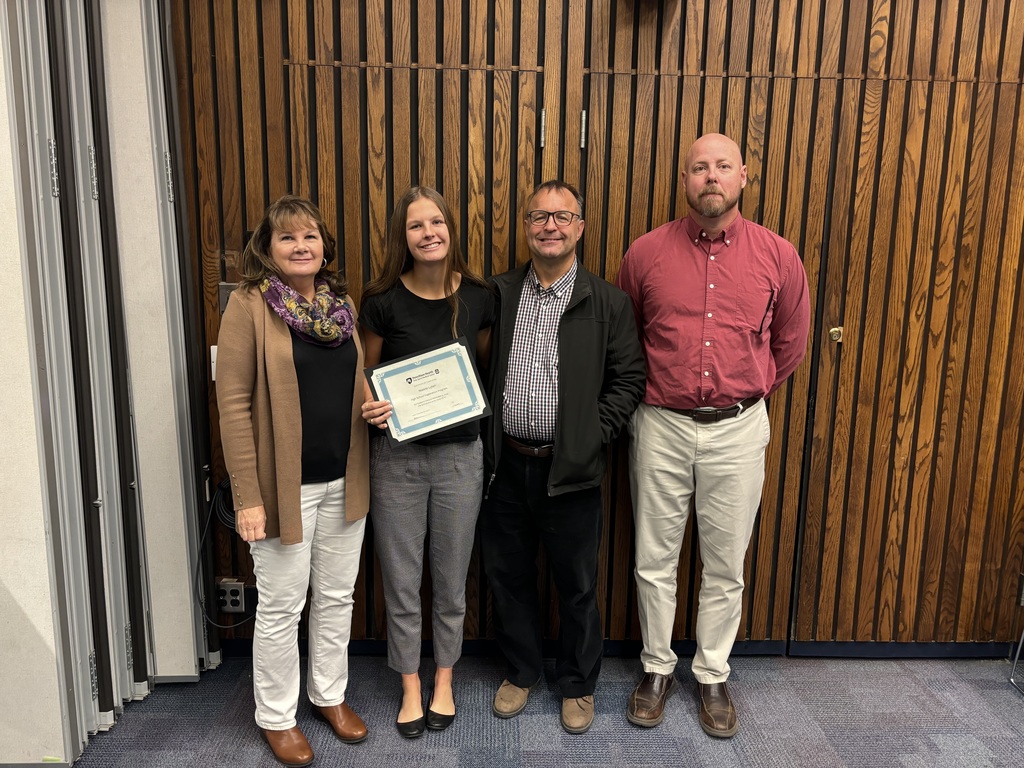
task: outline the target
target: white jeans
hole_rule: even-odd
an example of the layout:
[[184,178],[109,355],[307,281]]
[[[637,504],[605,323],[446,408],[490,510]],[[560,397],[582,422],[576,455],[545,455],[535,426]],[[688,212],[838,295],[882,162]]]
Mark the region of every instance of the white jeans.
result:
[[309,586],[313,586],[309,617],[309,668],[307,692],[312,704],[331,707],[344,701],[348,678],[348,655],[354,592],[366,519],[348,523],[345,518],[345,484],[343,478],[329,482],[301,485],[302,543],[284,546],[279,537],[250,543],[259,596],[253,643],[253,675],[257,725],[268,730],[284,730],[295,726],[300,676],[297,629]]
[[730,671],[728,660],[738,631],[742,608],[744,559],[761,497],[764,475],[764,455],[771,429],[763,400],[736,417],[707,425],[669,410],[641,404],[631,422],[630,476],[634,510],[638,607],[644,646],[641,658],[645,672],[671,674],[678,660],[670,645],[676,614],[677,568],[692,497],[694,503],[703,568],[696,629],[697,650],[691,667],[695,678],[703,684],[726,681]]

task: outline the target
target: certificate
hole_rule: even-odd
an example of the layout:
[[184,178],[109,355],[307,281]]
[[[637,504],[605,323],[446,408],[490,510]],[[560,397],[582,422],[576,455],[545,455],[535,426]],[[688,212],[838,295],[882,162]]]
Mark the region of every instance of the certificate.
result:
[[489,415],[490,411],[466,339],[461,337],[454,341],[366,370],[366,375],[375,397],[390,402],[393,410],[388,420],[388,436],[393,442],[401,443],[453,427]]

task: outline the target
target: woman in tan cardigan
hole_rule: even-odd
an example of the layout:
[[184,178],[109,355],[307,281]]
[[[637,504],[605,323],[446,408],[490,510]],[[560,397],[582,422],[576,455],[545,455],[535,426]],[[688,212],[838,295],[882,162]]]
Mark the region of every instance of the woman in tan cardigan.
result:
[[244,252],[241,265],[243,279],[230,298],[221,323],[218,345],[217,392],[224,457],[230,476],[237,532],[250,545],[259,596],[253,647],[255,718],[278,761],[289,766],[308,765],[314,755],[295,718],[300,677],[297,628],[309,585],[312,589],[309,623],[309,669],[307,690],[315,715],[329,722],[342,742],[355,743],[366,738],[366,725],[345,701],[353,596],[369,500],[367,433],[360,413],[363,400],[363,352],[344,278],[327,265],[333,260],[335,243],[316,207],[307,200],[287,195],[270,205]]

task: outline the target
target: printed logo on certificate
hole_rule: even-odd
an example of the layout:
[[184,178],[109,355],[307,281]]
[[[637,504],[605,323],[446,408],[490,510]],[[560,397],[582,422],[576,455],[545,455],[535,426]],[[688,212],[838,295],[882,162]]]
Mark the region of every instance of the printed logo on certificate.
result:
[[389,401],[393,409],[387,423],[387,436],[394,443],[402,443],[488,416],[490,412],[471,353],[464,336],[453,341],[364,371],[376,399]]

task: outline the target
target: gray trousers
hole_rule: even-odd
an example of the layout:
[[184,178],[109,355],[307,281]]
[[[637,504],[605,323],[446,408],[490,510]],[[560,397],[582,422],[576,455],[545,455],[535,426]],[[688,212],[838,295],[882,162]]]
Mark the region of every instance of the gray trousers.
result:
[[465,587],[483,488],[482,445],[480,440],[433,445],[404,444],[392,447],[386,438],[373,439],[371,454],[371,518],[384,588],[387,621],[388,665],[403,675],[418,671],[421,652],[421,603],[420,594],[426,534],[430,534],[430,564],[433,592],[432,621],[434,657],[437,666],[452,667],[461,656],[465,610]]

